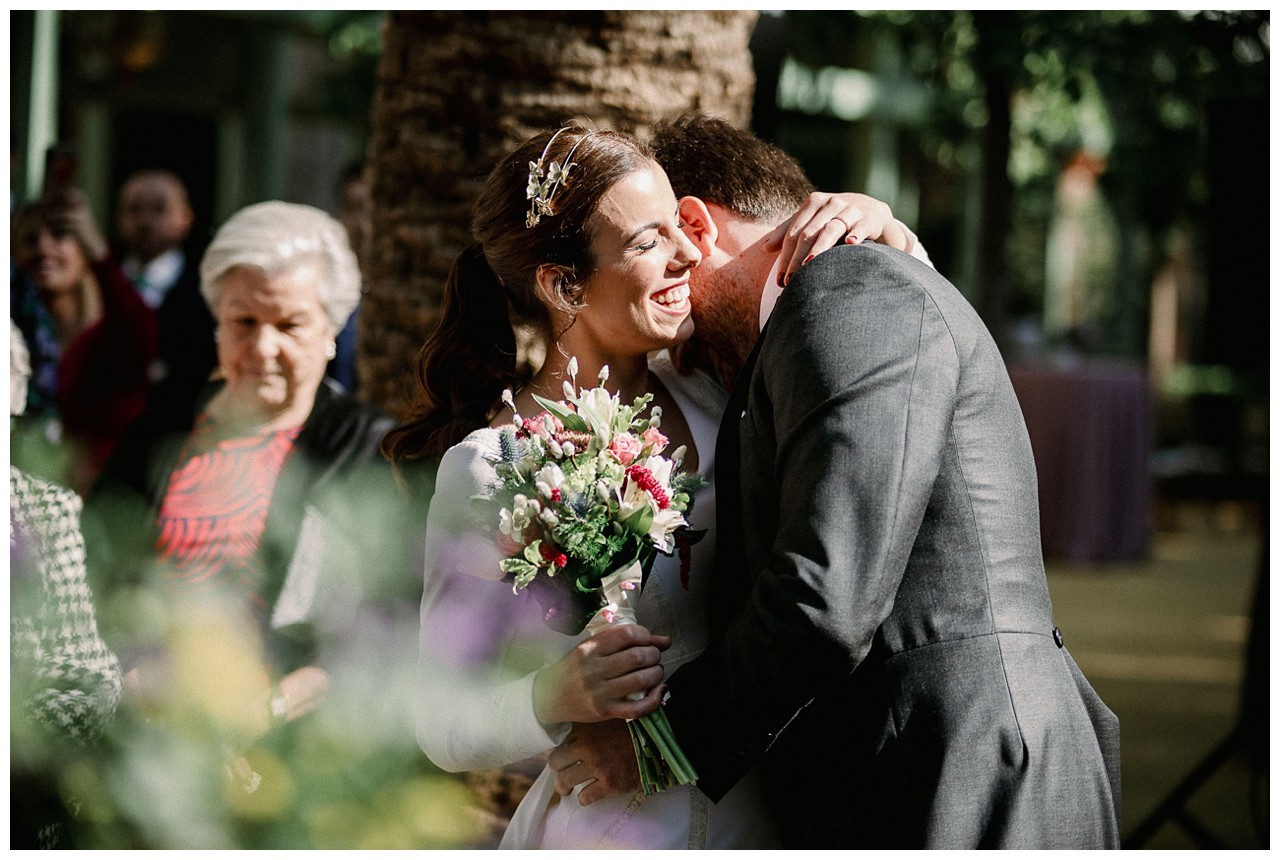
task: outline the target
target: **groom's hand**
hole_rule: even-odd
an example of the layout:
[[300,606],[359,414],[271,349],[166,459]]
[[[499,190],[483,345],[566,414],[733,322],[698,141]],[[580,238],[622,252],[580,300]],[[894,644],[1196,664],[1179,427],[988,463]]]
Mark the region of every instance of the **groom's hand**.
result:
[[586,783],[578,796],[579,804],[585,806],[615,794],[629,794],[640,790],[639,770],[629,732],[623,720],[613,720],[599,723],[575,724],[564,741],[549,754],[548,763],[555,775],[555,789],[561,796],[568,795],[579,784]]

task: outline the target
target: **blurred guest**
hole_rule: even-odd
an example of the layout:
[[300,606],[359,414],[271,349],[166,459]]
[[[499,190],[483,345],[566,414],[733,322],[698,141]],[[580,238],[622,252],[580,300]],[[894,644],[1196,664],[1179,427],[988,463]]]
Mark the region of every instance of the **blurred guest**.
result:
[[157,312],[160,323],[159,361],[152,371],[154,383],[164,383],[161,392],[188,392],[207,381],[217,362],[212,340],[214,321],[201,295],[197,266],[184,247],[190,235],[193,218],[186,187],[177,175],[168,170],[145,169],[132,174],[121,187],[117,217],[117,227],[122,250],[122,266],[148,305]]
[[[10,465],[11,672],[11,848],[67,847],[66,825],[70,815],[60,796],[58,774],[67,763],[97,738],[115,710],[122,689],[119,663],[100,638],[86,576],[84,544],[79,528],[80,498],[69,489],[34,477]],[[11,320],[11,415],[22,413],[30,374],[29,355],[20,332]]]
[[83,194],[76,189],[65,189],[17,211],[12,223],[12,254],[30,286],[11,295],[12,313],[34,351],[31,416],[15,440],[14,462],[83,493],[87,491],[126,426],[143,411],[149,393],[148,368],[155,358],[158,340],[156,315],[144,304],[112,256]]
[[[308,206],[269,201],[240,210],[216,233],[200,264],[202,290],[217,323],[218,378],[182,402],[157,402],[128,432],[89,498],[85,517],[91,572],[114,622],[107,630],[125,665],[128,701],[163,720],[198,709],[224,729],[229,776],[245,793],[257,791],[261,777],[243,754],[262,744],[283,750],[298,719],[316,710],[339,687],[348,658],[389,619],[413,618],[419,591],[416,575],[421,529],[397,491],[389,464],[379,455],[379,442],[393,420],[347,395],[324,375],[337,335],[359,298],[360,276],[343,228],[334,218]],[[411,632],[399,652],[413,654]]]

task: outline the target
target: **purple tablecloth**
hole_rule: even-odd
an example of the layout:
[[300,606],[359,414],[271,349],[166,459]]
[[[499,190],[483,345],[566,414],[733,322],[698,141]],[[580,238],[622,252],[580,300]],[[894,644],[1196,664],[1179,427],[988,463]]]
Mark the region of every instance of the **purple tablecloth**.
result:
[[1145,371],[1136,365],[1089,363],[1067,368],[1018,366],[1008,368],[1027,424],[1037,468],[1043,550],[1046,557],[1079,562],[1102,562],[1140,559],[1147,555],[1150,533],[1151,478],[1148,465],[1151,444],[1150,397]]

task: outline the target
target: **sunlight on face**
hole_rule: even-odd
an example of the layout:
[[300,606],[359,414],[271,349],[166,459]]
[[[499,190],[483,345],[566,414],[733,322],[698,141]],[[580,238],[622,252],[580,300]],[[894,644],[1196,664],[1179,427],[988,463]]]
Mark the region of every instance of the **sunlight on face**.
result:
[[604,354],[641,354],[683,342],[692,334],[689,295],[689,275],[702,256],[681,230],[677,202],[666,175],[656,163],[626,175],[606,192],[588,224],[592,237],[591,251],[596,266],[587,283],[587,307],[579,314],[575,325],[595,341]]
[[227,394],[242,410],[270,416],[292,411],[308,411],[327,366],[326,348],[335,333],[320,301],[317,287],[318,269],[308,263],[271,277],[252,267],[235,267],[224,275],[221,282],[222,292],[217,311],[219,364],[227,380]]

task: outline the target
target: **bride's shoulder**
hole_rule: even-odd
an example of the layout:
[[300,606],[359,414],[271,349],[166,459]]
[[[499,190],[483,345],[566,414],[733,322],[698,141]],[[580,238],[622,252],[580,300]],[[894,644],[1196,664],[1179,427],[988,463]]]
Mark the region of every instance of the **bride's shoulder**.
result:
[[490,453],[499,451],[499,429],[492,427],[481,427],[471,432],[446,452],[446,457],[452,452],[457,451],[459,456],[464,455],[471,455],[475,453]]
[[435,494],[438,498],[442,495],[468,497],[487,488],[496,477],[492,459],[499,453],[498,429],[485,427],[473,431],[446,451],[440,460],[436,477]]

